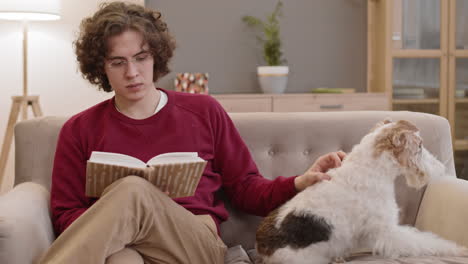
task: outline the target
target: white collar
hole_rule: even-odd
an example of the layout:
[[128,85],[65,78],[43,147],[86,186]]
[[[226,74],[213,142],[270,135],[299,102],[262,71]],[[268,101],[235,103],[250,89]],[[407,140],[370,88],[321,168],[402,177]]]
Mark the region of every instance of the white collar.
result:
[[[166,93],[161,90],[159,90],[160,94],[160,99],[153,115],[160,111],[167,103],[168,101],[168,97]],[[114,106],[117,111],[121,113],[121,112],[115,103],[114,101]]]
[[168,97],[166,93],[161,90],[159,90],[160,92],[160,99],[158,104],[155,110],[154,114],[155,114],[161,110],[167,103],[168,101]]

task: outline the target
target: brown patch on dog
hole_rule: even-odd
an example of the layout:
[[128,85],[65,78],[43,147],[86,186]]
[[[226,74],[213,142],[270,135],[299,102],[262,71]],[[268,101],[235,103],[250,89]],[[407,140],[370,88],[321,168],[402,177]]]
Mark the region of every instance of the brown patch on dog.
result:
[[370,132],[373,132],[378,128],[386,124],[392,123],[391,119],[389,118],[388,118],[384,119],[385,120],[379,122],[372,128],[371,128]]
[[312,244],[329,240],[333,227],[322,217],[310,213],[300,214],[288,213],[283,220],[279,229],[275,228],[275,224],[278,216],[278,212],[277,209],[264,219],[257,232],[256,240],[257,242],[257,251],[262,255],[271,256],[277,249],[289,246],[295,249],[304,248]]
[[256,245],[258,253],[268,256],[272,255],[276,249],[280,248],[284,243],[280,238],[280,231],[275,227],[275,223],[278,216],[278,209],[273,210],[268,216],[264,218],[256,232],[256,239],[257,245]]
[[415,173],[418,179],[422,179],[424,177],[424,173],[419,169],[414,158],[421,150],[422,139],[414,133],[419,132],[418,128],[408,121],[400,120],[394,126],[384,129],[380,135],[376,139],[374,153],[375,157],[379,156],[382,152],[387,151],[393,154],[393,155],[401,166],[409,168],[414,173]]
[[408,137],[415,136],[414,133],[419,131],[414,125],[409,122],[404,120],[399,120],[394,126],[384,129],[381,134],[377,136],[374,150],[374,155],[376,156],[380,155],[383,151],[389,151],[395,154],[395,157],[399,157],[406,147]]

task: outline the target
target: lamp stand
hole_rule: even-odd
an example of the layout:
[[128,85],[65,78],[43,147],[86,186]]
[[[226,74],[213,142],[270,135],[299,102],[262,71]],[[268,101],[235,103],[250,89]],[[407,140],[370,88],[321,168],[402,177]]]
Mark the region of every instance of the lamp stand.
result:
[[43,115],[42,111],[39,104],[39,96],[28,96],[27,63],[27,52],[28,30],[27,21],[24,21],[23,26],[23,96],[12,96],[12,105],[4,138],[0,155],[0,185],[3,183],[7,160],[9,155],[13,137],[15,124],[17,123],[20,112],[22,113],[22,119],[25,120],[28,118],[28,107],[31,106],[34,117],[38,117]]
[[42,116],[42,111],[39,104],[39,96],[12,96],[12,105],[4,138],[1,151],[0,158],[0,183],[2,183],[4,178],[4,174],[9,154],[14,132],[14,127],[18,120],[20,112],[22,112],[23,120],[26,119],[27,115],[28,107],[31,106],[33,111],[34,117]]

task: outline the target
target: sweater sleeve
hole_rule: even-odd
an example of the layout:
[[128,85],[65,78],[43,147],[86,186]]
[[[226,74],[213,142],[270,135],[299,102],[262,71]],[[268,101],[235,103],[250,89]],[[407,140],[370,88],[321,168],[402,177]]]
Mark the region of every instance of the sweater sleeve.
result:
[[294,184],[294,177],[285,177],[281,176],[277,177],[273,180],[266,179],[260,174],[247,146],[242,139],[231,119],[218,102],[215,102],[212,119],[215,144],[215,168],[221,173],[223,181],[223,187],[226,193],[234,207],[248,213],[261,216],[265,216],[271,211],[284,203],[296,194],[296,190]]
[[61,233],[89,207],[89,202],[84,193],[85,187],[86,159],[85,154],[76,135],[79,129],[73,127],[70,121],[63,126],[59,136],[55,156],[52,174],[51,195],[51,207],[54,229],[57,235]]

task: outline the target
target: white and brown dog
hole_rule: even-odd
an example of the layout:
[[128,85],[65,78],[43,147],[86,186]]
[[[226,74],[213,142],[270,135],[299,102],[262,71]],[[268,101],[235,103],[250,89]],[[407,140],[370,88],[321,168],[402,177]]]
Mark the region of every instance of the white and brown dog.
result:
[[386,120],[380,123],[356,145],[343,161],[342,166],[327,172],[332,179],[309,187],[265,218],[258,229],[256,236],[256,246],[260,259],[260,263],[285,263],[300,264],[304,263],[325,264],[336,258],[346,257],[355,248],[370,248],[373,253],[392,258],[403,256],[447,255],[467,254],[465,249],[428,232],[421,232],[412,227],[398,225],[399,211],[395,198],[394,181],[397,176],[404,175],[409,186],[420,188],[427,184],[430,178],[444,175],[445,167],[422,146],[422,140],[416,127],[408,121],[391,122]]

